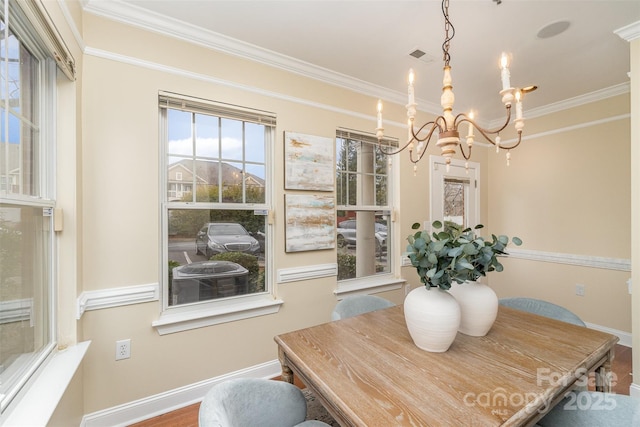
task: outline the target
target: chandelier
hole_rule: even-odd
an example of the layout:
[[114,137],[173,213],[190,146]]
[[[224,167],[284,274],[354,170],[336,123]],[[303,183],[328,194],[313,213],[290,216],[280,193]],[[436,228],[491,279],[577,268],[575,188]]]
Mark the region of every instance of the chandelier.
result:
[[[496,147],[496,153],[501,149],[506,150],[506,161],[509,166],[511,155],[509,151],[519,146],[522,140],[522,130],[524,126],[522,99],[525,93],[535,90],[537,86],[530,86],[523,88],[511,88],[509,67],[510,57],[506,52],[502,54],[500,62],[502,89],[499,93],[506,110],[506,118],[503,125],[494,129],[485,129],[475,121],[473,112],[453,115],[454,96],[452,82],[449,50],[451,41],[455,34],[455,30],[449,18],[449,0],[442,0],[442,8],[445,24],[445,39],[442,45],[444,66],[444,72],[441,102],[443,113],[433,120],[418,126],[414,123],[416,111],[416,105],[414,91],[414,74],[412,68],[409,73],[407,114],[408,118],[408,140],[406,144],[394,150],[390,150],[390,146],[383,146],[384,129],[382,125],[382,102],[378,99],[377,110],[377,124],[376,133],[382,152],[388,155],[396,154],[408,148],[410,161],[414,164],[414,174],[417,168],[417,164],[423,157],[433,136],[437,133],[437,140],[436,144],[441,150],[441,154],[446,160],[446,166],[448,171],[453,156],[458,147],[468,166],[476,131],[487,141]],[[500,134],[510,123],[512,104],[515,99],[515,114],[514,125],[517,135],[515,142],[508,144],[501,143]],[[460,129],[461,123],[467,123],[466,144],[466,150],[461,142]]]

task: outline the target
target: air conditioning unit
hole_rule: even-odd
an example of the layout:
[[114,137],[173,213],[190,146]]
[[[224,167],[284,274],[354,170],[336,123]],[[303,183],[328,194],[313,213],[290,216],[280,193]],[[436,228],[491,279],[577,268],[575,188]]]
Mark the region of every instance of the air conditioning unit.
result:
[[229,297],[248,293],[248,270],[239,264],[227,261],[205,261],[174,267],[170,294],[172,305],[184,304],[206,300]]

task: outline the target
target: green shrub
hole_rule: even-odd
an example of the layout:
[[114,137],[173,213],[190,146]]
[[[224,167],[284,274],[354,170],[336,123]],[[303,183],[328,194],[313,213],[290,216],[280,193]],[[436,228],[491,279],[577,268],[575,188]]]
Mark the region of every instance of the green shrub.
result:
[[354,255],[342,253],[338,253],[338,258],[337,256],[338,264],[338,275],[337,280],[351,279],[356,277],[356,256]]
[[213,256],[209,259],[216,261],[227,261],[236,263],[248,270],[249,293],[262,292],[265,288],[265,279],[264,272],[262,272],[257,257],[253,255],[241,252],[225,252]]

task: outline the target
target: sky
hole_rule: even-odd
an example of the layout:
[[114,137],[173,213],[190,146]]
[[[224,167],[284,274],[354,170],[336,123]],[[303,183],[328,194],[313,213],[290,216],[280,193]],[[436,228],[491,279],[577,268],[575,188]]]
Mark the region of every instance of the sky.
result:
[[[168,146],[169,162],[172,163],[183,158],[188,157],[205,160],[218,159],[228,162],[241,163],[246,161],[246,171],[265,180],[265,154],[266,150],[265,137],[265,126],[251,123],[245,123],[245,145],[243,151],[243,133],[241,121],[200,114],[195,114],[195,140],[192,131],[192,113],[169,109],[168,113],[169,141]],[[222,140],[222,144],[217,143]]]

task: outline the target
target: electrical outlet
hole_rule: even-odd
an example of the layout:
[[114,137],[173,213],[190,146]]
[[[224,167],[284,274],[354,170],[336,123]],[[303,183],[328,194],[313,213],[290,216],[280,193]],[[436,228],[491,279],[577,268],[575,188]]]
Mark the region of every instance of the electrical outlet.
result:
[[115,361],[119,360],[126,359],[130,358],[130,350],[131,340],[129,339],[124,339],[126,340],[122,340],[116,341],[116,348]]
[[584,296],[585,294],[585,285],[581,284],[576,284],[576,295],[580,296]]

